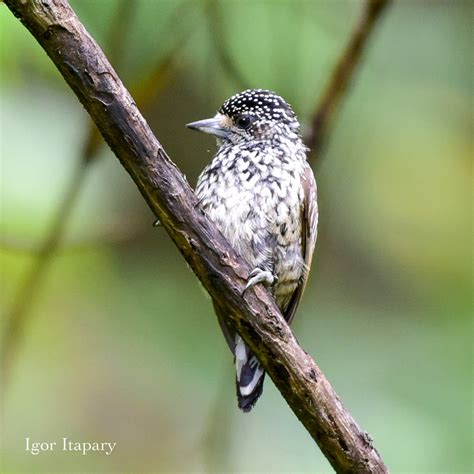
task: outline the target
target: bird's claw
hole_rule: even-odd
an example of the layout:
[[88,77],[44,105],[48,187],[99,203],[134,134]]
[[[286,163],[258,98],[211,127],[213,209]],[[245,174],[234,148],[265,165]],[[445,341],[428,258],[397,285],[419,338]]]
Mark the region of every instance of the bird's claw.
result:
[[266,286],[271,286],[277,281],[277,277],[267,270],[263,270],[257,267],[249,274],[248,280],[246,285],[243,291],[243,294],[249,289],[259,283],[263,283]]
[[156,219],[153,223],[153,227],[158,227],[162,225],[160,220],[158,219]]

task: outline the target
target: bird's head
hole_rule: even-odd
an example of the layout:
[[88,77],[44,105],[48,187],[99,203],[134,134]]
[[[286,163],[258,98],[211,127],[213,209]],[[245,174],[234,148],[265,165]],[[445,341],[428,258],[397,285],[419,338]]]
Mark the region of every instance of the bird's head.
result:
[[189,123],[186,127],[214,135],[220,141],[238,143],[256,140],[264,140],[271,139],[279,135],[284,136],[299,135],[300,126],[295,114],[287,102],[272,91],[260,89],[249,89],[233,96],[226,100],[216,115],[212,118]]

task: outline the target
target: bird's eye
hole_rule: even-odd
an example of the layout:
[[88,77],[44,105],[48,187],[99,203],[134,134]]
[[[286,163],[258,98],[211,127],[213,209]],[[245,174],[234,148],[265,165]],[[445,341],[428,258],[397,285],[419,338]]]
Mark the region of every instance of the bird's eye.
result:
[[240,115],[236,120],[236,124],[239,128],[246,129],[251,125],[253,121],[253,117],[248,115]]

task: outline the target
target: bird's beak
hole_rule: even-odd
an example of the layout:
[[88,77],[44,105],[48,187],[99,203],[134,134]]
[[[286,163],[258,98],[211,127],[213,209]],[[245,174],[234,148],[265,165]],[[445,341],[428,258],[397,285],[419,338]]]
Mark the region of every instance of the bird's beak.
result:
[[224,127],[219,116],[211,118],[198,121],[186,124],[186,127],[191,129],[214,135],[220,138],[227,138],[229,135],[229,129]]

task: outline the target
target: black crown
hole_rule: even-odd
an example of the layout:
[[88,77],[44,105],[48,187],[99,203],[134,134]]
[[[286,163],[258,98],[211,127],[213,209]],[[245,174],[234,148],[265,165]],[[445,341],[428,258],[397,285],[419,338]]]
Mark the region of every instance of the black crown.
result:
[[249,89],[231,97],[223,104],[219,111],[219,113],[235,118],[242,114],[247,114],[254,115],[258,118],[287,124],[294,128],[299,126],[296,116],[289,104],[281,97],[272,91],[261,89]]

